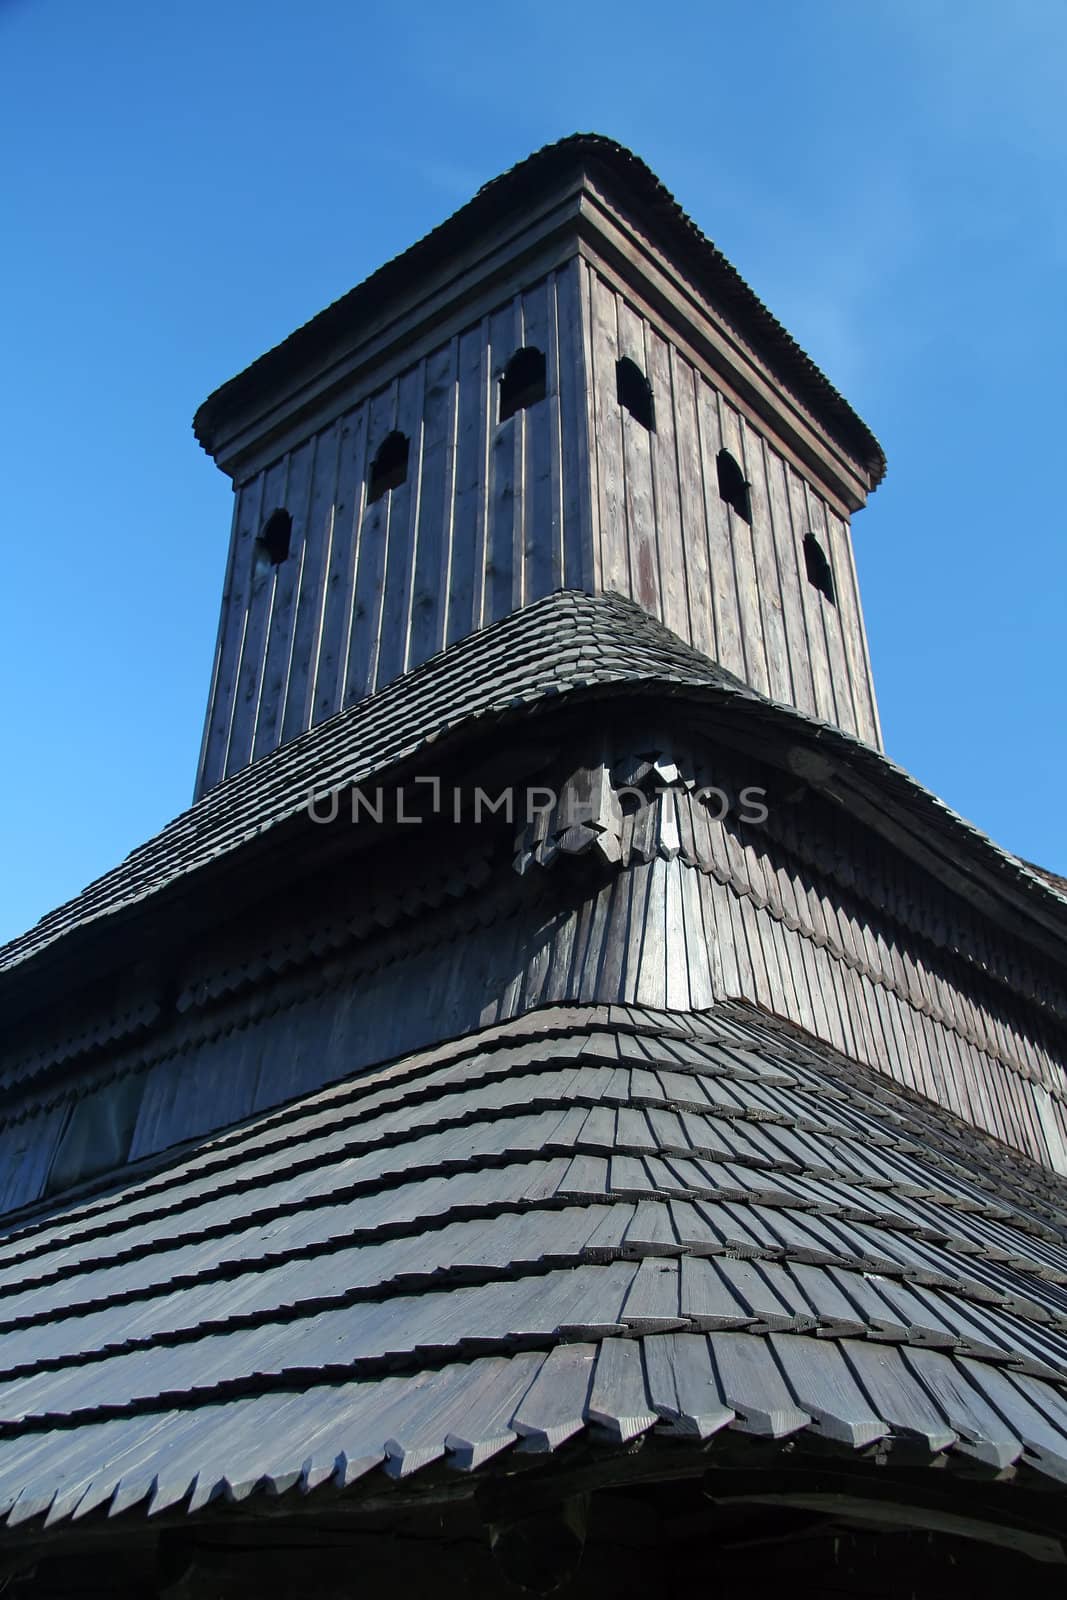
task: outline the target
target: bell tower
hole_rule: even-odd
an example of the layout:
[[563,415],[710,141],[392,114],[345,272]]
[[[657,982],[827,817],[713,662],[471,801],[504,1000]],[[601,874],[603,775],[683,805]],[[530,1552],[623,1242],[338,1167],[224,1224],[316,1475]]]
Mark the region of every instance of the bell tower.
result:
[[409,672],[449,645],[558,588],[623,593],[759,691],[881,745],[852,550],[850,520],[884,473],[884,456],[869,430],[642,163],[611,140],[581,134],[544,149],[483,188],[463,209],[214,393],[196,415],[196,436],[235,484],[235,512],[196,796],[286,741]]

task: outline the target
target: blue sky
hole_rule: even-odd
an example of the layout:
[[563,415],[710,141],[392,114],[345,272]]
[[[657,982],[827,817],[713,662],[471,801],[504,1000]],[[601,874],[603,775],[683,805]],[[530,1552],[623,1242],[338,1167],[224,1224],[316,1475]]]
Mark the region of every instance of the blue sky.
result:
[[546,141],[578,129],[608,132],[641,154],[874,428],[889,454],[889,478],[853,526],[887,747],[892,756],[1007,847],[1065,873],[1063,672],[1067,560],[1063,521],[1067,120],[1067,9],[1060,0],[828,0],[680,4],[390,5],[232,0],[146,6],[133,0],[0,0],[0,178],[7,242],[0,259],[4,449],[2,630],[6,772],[2,791],[0,937],[15,933],[110,866],[190,801],[229,531],[230,487],[191,438],[190,416],[207,392],[461,204],[482,182]]

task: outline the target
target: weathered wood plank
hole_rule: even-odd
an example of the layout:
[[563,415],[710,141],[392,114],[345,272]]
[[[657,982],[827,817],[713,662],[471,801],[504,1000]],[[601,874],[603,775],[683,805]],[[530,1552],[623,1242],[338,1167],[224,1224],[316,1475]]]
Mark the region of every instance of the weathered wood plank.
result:
[[292,665],[296,616],[305,563],[305,545],[315,446],[313,439],[289,454],[286,490],[286,507],[292,519],[289,555],[276,568],[272,613],[263,667],[251,758],[256,759],[277,746],[280,736],[282,716]]
[[717,655],[713,578],[710,570],[705,499],[704,469],[697,412],[696,373],[672,347],[668,347],[679,488],[679,512],[681,541],[687,580],[689,630],[686,636],[695,647],[715,659]]
[[323,616],[324,590],[332,553],[332,538],[342,424],[338,421],[315,437],[309,503],[306,514],[300,583],[293,634],[292,657],[281,726],[281,741],[287,741],[310,726],[312,715],[312,697]]
[[208,714],[209,720],[202,757],[199,792],[214,785],[225,776],[228,751],[252,584],[253,546],[260,527],[265,475],[261,474],[239,491],[235,503],[227,581],[222,603],[223,613],[214,686]]
[[616,297],[610,287],[590,271],[592,382],[594,409],[594,443],[597,471],[598,549],[600,557],[595,579],[599,588],[628,595],[633,593],[629,567],[626,528],[625,477],[623,461],[623,425],[616,393],[616,363],[619,353]]
[[873,682],[855,577],[850,528],[846,522],[824,507],[828,557],[834,573],[838,615],[851,686],[857,734],[870,743],[880,748],[880,736]]
[[541,280],[522,295],[522,344],[540,351],[546,359],[546,398],[521,411],[522,540],[518,595],[513,604],[525,604],[558,588],[561,568],[560,540],[558,445],[558,381],[556,374],[554,287],[549,280]]
[[800,585],[806,581],[799,556],[798,542],[793,529],[785,461],[764,443],[764,462],[770,532],[774,547],[787,652],[789,660],[793,704],[813,715],[817,710],[808,637]]
[[[650,433],[624,406],[618,406],[622,428],[626,538],[629,550],[630,596],[654,615],[663,615],[657,545],[657,529],[653,496]],[[645,346],[645,324],[620,295],[617,305],[619,358],[628,357],[647,378],[648,362]]]
[[445,646],[445,612],[453,536],[453,482],[458,345],[455,339],[426,359],[422,429],[421,472],[418,493],[409,641],[404,663],[405,671],[422,663]]
[[[769,692],[770,678],[763,629],[758,578],[755,559],[753,527],[728,506],[726,510],[729,526],[741,629],[741,640],[745,666],[744,674],[748,682],[765,693]],[[720,429],[723,447],[728,450],[742,471],[746,472],[741,420],[720,394],[718,398]]]
[[[337,692],[345,704],[353,704],[371,691],[376,676],[391,493],[367,503],[367,484],[379,449],[398,424],[398,381],[371,397],[366,412],[364,465],[356,483],[345,474],[338,498],[343,505],[348,497],[357,497],[360,511],[354,561],[354,581],[347,568],[335,559],[336,587],[327,602],[328,633],[324,627],[323,648],[320,654],[320,675],[327,685],[332,678],[340,686]],[[334,584],[334,570],[329,579]]]
[[656,543],[657,547],[662,620],[683,639],[692,640],[688,586],[687,554],[681,509],[681,490],[679,478],[679,456],[675,425],[676,398],[673,390],[671,352],[665,341],[650,328],[646,330],[647,371],[655,403],[656,430],[650,439]]
[[816,714],[823,720],[836,721],[836,703],[830,668],[822,610],[825,602],[807,579],[803,553],[803,539],[810,526],[806,485],[796,472],[787,471],[787,486],[792,525],[792,534],[798,567],[800,595],[810,666],[812,674]]
[[459,338],[459,351],[454,499],[452,510],[453,538],[447,602],[446,646],[481,627],[487,517],[489,411],[491,395],[488,316]]
[[[852,674],[846,651],[837,594],[839,584],[836,571],[834,571],[835,600],[831,602],[814,590],[821,606],[831,675],[835,690],[836,720],[839,726],[850,732],[856,732],[858,725],[853,694]],[[811,530],[819,542],[833,571],[832,554],[826,524],[826,510],[824,502],[809,488],[807,497]]]
[[711,386],[697,379],[697,418],[703,466],[703,481],[709,567],[716,642],[716,659],[725,667],[743,677],[747,673],[742,639],[729,511],[718,491],[716,461],[722,442],[717,393]]
[[593,458],[593,393],[585,375],[593,372],[588,306],[588,267],[578,258],[559,270],[555,278],[556,386],[558,404],[560,493],[562,525],[561,586],[589,590],[594,586],[594,508],[597,496],[595,465]]
[[503,421],[499,420],[499,388],[507,363],[522,343],[521,297],[516,297],[512,302],[494,313],[489,321],[492,381],[490,397],[490,438],[488,514],[483,615],[483,624],[499,620],[521,604],[523,534],[522,464],[523,412],[519,412]]
[[763,439],[757,432],[742,422],[743,467],[748,480],[752,519],[751,534],[759,598],[761,623],[767,663],[768,691],[773,698],[786,703],[796,703],[784,615],[784,604],[775,541]]
[[268,469],[264,476],[261,520],[249,547],[248,558],[253,566],[225,771],[227,776],[250,762],[267,643],[273,607],[278,568],[264,562],[256,550],[255,542],[264,522],[276,510],[285,506],[289,458],[284,458]]
[[319,642],[314,679],[312,723],[320,722],[341,708],[354,594],[366,531],[364,511],[367,467],[388,428],[383,428],[372,443],[369,432],[374,413],[384,405],[392,418],[394,401],[391,389],[346,415],[341,421],[336,482]]
[[[398,386],[396,429],[408,439],[408,467],[405,479],[382,498],[387,502],[385,566],[382,581],[377,659],[370,682],[377,690],[403,673],[407,659],[411,615],[416,533],[422,477],[425,424],[424,413],[426,365],[424,361],[401,376]],[[437,538],[441,534],[438,518]]]

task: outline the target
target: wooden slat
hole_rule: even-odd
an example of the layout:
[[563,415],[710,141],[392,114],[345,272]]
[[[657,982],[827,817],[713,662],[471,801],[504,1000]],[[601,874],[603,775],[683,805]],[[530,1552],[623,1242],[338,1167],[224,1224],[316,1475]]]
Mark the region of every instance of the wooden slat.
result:
[[420,664],[444,647],[449,570],[452,562],[455,434],[457,397],[458,340],[453,340],[427,359],[422,427],[421,472],[419,484],[409,639],[404,665],[407,670]]
[[289,454],[285,506],[292,519],[289,555],[276,568],[272,612],[261,679],[252,753],[254,760],[276,747],[280,738],[282,716],[292,667],[296,616],[305,563],[305,542],[315,448],[313,440]]
[[452,553],[447,599],[446,644],[450,644],[481,626],[487,511],[486,499],[488,480],[487,460],[491,388],[489,369],[489,321],[488,316],[459,338],[459,352]]
[[827,555],[834,573],[838,614],[853,693],[857,734],[871,744],[880,749],[881,739],[873,681],[851,547],[851,534],[848,524],[826,507],[825,524],[827,539]]
[[717,394],[710,385],[697,380],[697,416],[703,464],[703,482],[711,584],[718,660],[730,670],[743,677],[746,672],[729,511],[718,490],[716,463],[722,440]]
[[686,568],[690,619],[688,637],[695,647],[716,659],[718,650],[714,598],[714,578],[710,568],[703,459],[697,408],[697,376],[689,365],[671,346],[669,350],[679,484],[679,510],[683,554]]
[[[832,603],[812,588],[821,608],[829,661],[830,673],[835,693],[835,718],[837,725],[849,732],[856,732],[858,724],[854,701],[852,676],[843,638],[842,620],[836,595],[838,580],[834,571],[835,599]],[[831,549],[826,524],[826,509],[824,503],[809,487],[807,497],[810,526],[832,568]]]
[[388,493],[367,504],[367,484],[378,452],[384,440],[398,425],[398,383],[372,397],[366,412],[365,452],[358,481],[345,476],[340,503],[357,495],[361,513],[358,522],[358,537],[347,563],[336,555],[329,582],[336,585],[329,593],[320,662],[320,679],[342,703],[354,703],[369,692],[376,678],[391,497]]
[[588,307],[588,269],[580,259],[561,269],[555,277],[556,346],[559,435],[559,467],[561,478],[562,551],[561,586],[589,590],[594,586],[594,510],[597,496],[595,466],[593,459],[593,386],[583,375],[593,372]]
[[751,535],[759,600],[761,627],[767,662],[767,692],[778,701],[794,703],[793,679],[784,618],[784,606],[762,440],[760,436],[742,423],[743,470],[748,481],[752,520]]
[[292,656],[281,729],[281,741],[286,741],[305,730],[311,723],[313,689],[323,615],[325,583],[331,559],[339,454],[342,426],[340,421],[316,436],[311,478],[310,500],[306,515],[300,584],[293,635]]
[[[381,619],[377,637],[377,658],[367,686],[377,689],[393,681],[404,669],[407,657],[414,572],[415,531],[418,518],[423,459],[426,364],[422,363],[402,375],[398,384],[396,428],[409,440],[408,470],[403,482],[383,496],[386,504],[386,551],[379,610]],[[346,694],[346,704],[352,703],[350,688]]]
[[279,568],[257,561],[255,555],[255,537],[274,510],[285,506],[288,475],[288,458],[283,458],[264,473],[260,524],[248,545],[247,558],[253,566],[225,769],[227,775],[248,764],[251,754],[266,650]]
[[546,359],[546,394],[544,400],[523,410],[518,419],[521,455],[522,538],[518,596],[514,604],[526,604],[560,587],[560,555],[559,476],[556,455],[558,444],[558,382],[555,371],[554,295],[552,282],[544,280],[525,291],[522,297],[522,345],[540,350]]
[[325,580],[322,617],[313,690],[312,723],[320,722],[341,708],[349,646],[350,622],[355,601],[354,589],[362,559],[361,546],[367,534],[364,511],[367,467],[389,427],[381,427],[372,438],[370,430],[373,420],[384,408],[391,424],[394,402],[391,390],[361,406],[342,419],[328,563]]
[[594,404],[594,442],[597,470],[598,504],[598,567],[595,575],[598,589],[632,594],[626,533],[625,477],[623,462],[623,424],[616,393],[616,362],[619,354],[616,296],[595,273],[590,273],[592,381]]
[[203,753],[200,793],[225,777],[228,750],[252,585],[253,546],[260,527],[265,477],[261,474],[239,491],[235,506],[227,586],[223,596],[223,615],[212,699],[208,709],[208,721]]
[[[730,508],[726,508],[733,559],[744,662],[744,675],[748,682],[765,693],[769,692],[769,675],[760,604],[759,582],[756,568],[752,527]],[[741,470],[746,471],[740,418],[719,394],[718,407],[722,444],[731,454]],[[712,482],[717,491],[717,478]]]
[[522,471],[523,412],[499,422],[499,383],[510,358],[522,343],[521,298],[495,312],[490,320],[491,380],[490,397],[490,439],[487,538],[484,589],[483,624],[499,620],[521,604],[523,530]]
[[787,471],[787,485],[795,552],[798,565],[800,598],[804,619],[810,665],[812,674],[816,714],[823,720],[836,721],[836,703],[822,614],[823,599],[807,579],[803,553],[803,539],[810,526],[806,485],[796,472]]
[[[670,348],[651,328],[646,331],[647,369],[654,397],[656,429],[650,439],[660,595],[662,620],[683,639],[692,640],[687,567],[688,554],[681,511],[681,491],[679,473],[679,450],[675,434],[675,406]],[[691,448],[694,441],[691,433],[688,443]]]
[[[787,466],[780,456],[764,443],[763,453],[770,531],[774,546],[781,599],[783,623],[789,660],[793,703],[806,712],[815,713],[816,705],[810,650],[800,586],[806,580],[793,527],[787,479]],[[748,437],[755,449],[755,437],[750,430]]]

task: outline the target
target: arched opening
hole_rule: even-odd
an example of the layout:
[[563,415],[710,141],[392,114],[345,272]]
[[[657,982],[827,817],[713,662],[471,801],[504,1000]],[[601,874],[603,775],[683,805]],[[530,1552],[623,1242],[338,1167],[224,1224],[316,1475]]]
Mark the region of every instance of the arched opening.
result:
[[748,484],[737,461],[726,448],[719,451],[717,458],[717,470],[719,494],[735,513],[747,523],[751,524],[751,510]]
[[810,531],[804,535],[803,545],[807,578],[810,583],[825,596],[830,603],[836,605],[836,595],[832,569],[829,561],[821,545],[815,535]]
[[514,352],[507,364],[500,381],[499,392],[499,421],[503,422],[519,411],[535,404],[546,397],[546,361],[544,353],[535,347],[525,346]]
[[616,362],[617,400],[635,419],[642,426],[650,432],[655,430],[653,397],[651,386],[645,375],[632,359],[624,357]]
[[279,508],[270,514],[255,541],[256,563],[258,567],[277,566],[286,560],[289,554],[292,529],[292,517],[285,508]]
[[394,430],[384,439],[373,460],[368,483],[367,500],[369,504],[378,500],[387,492],[401,485],[407,477],[409,450],[409,441],[406,435]]

